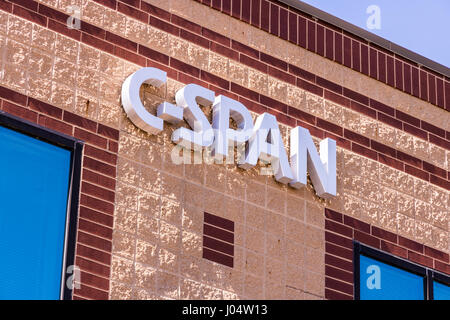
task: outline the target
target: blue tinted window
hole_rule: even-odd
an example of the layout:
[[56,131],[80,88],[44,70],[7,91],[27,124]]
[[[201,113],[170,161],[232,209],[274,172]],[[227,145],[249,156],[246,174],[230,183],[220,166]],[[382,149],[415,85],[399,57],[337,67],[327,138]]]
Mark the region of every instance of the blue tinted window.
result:
[[433,283],[433,290],[434,300],[450,300],[450,286],[445,285],[435,281]]
[[392,266],[362,255],[360,255],[360,300],[423,300],[424,298],[423,277]]
[[59,299],[60,292],[64,245],[67,203],[68,199],[71,152],[67,150],[0,126],[0,299]]

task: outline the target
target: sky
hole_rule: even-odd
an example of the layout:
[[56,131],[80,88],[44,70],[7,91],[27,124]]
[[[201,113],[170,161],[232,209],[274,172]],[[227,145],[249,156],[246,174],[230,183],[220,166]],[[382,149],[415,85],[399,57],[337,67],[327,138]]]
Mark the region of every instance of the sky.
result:
[[[304,2],[384,38],[445,66],[450,67],[450,0],[301,0]],[[372,9],[367,13],[368,7],[373,5],[379,8],[379,19],[378,21],[376,11]],[[379,29],[376,22],[379,21]],[[370,28],[367,26],[368,19]]]

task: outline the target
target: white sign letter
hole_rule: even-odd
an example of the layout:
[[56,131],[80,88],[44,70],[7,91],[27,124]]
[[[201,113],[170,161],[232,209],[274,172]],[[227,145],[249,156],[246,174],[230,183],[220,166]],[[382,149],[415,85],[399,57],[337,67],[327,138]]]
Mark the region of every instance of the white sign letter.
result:
[[166,72],[160,70],[155,68],[141,68],[126,79],[122,86],[121,98],[124,109],[131,121],[139,128],[151,134],[156,134],[163,130],[163,120],[151,114],[144,108],[139,95],[139,90],[143,83],[147,83],[158,88],[166,82]]
[[201,104],[207,106],[213,103],[215,94],[210,90],[195,84],[189,84],[180,89],[176,94],[176,99],[177,105],[184,108],[184,117],[192,129],[180,128],[174,131],[172,135],[172,141],[178,144],[180,144],[190,149],[192,144],[195,147],[208,147],[214,142],[214,134],[211,125],[205,115],[197,104]]
[[[241,103],[222,95],[218,95],[215,99],[213,107],[213,128],[215,131],[215,141],[213,147],[213,153],[215,157],[223,159],[228,153],[228,148],[229,144],[234,145],[234,142],[238,143],[246,143],[252,134],[253,128],[253,121],[250,113],[246,107]],[[239,130],[234,130],[229,128],[229,121],[230,117],[235,121]]]
[[299,126],[291,130],[290,143],[290,157],[292,169],[294,173],[294,178],[290,185],[295,188],[299,188],[307,184],[307,171],[309,172],[313,184],[318,195],[325,198],[336,196],[336,142],[328,138],[320,142],[320,158],[311,136],[308,130]]
[[252,136],[249,140],[248,149],[247,149],[244,163],[240,164],[239,166],[244,169],[248,169],[256,165],[259,158],[270,161],[275,174],[275,178],[278,182],[286,184],[290,182],[293,178],[292,171],[289,164],[276,117],[268,113],[262,113],[256,120]]

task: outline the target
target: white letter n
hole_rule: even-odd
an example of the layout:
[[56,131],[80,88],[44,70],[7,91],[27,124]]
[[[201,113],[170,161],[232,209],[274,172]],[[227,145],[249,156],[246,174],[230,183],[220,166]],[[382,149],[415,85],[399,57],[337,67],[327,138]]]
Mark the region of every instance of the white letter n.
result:
[[292,129],[290,135],[290,155],[291,165],[294,176],[294,180],[289,183],[293,188],[300,188],[307,184],[307,170],[310,174],[311,180],[318,195],[325,198],[336,196],[336,142],[330,138],[325,139],[320,142],[320,157],[308,130],[298,126]]

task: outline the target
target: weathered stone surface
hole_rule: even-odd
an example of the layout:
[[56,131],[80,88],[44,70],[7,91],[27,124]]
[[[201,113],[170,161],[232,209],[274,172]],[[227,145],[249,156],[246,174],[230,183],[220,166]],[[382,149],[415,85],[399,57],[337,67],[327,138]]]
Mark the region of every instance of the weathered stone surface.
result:
[[136,252],[135,256],[136,258],[136,262],[138,262],[146,265],[158,267],[159,258],[158,255],[157,245],[138,239],[136,241]]
[[283,262],[286,251],[286,243],[285,236],[283,235],[279,235],[268,233],[266,233],[265,242],[265,254],[268,258],[269,257]]
[[135,270],[135,266],[132,259],[130,260],[113,255],[112,259],[111,268],[111,281],[118,281],[124,283],[128,285],[132,285],[134,277]]
[[136,270],[135,275],[135,281],[134,285],[140,288],[144,288],[148,290],[155,290],[156,286],[156,279],[157,271],[155,268],[149,267],[146,266],[136,262],[135,267]]
[[177,299],[179,299],[180,295],[179,294],[179,277],[175,275],[162,271],[157,271],[156,275],[157,279],[156,284],[156,292],[160,295],[164,296],[168,298]]
[[245,263],[245,267],[244,269],[246,273],[256,276],[261,276],[264,272],[264,255],[258,254],[253,252],[249,250],[247,250],[246,254]]
[[248,299],[263,299],[264,297],[263,283],[263,279],[258,277],[251,276],[250,274],[246,274],[245,276],[244,283],[244,296]]
[[408,237],[406,238],[412,239],[414,238],[415,228],[415,222],[414,218],[412,218],[406,215],[399,213],[397,213],[398,233],[403,236]]
[[112,281],[110,283],[110,288],[109,299],[114,300],[129,300],[133,299],[133,292],[131,286],[128,286],[120,282]]
[[113,233],[113,243],[112,252],[117,255],[132,260],[134,259],[134,255],[136,250],[135,245],[135,240],[130,236],[131,235],[121,231],[115,230]]
[[414,207],[415,209],[414,204],[415,202],[413,197],[410,197],[406,195],[399,192],[397,195],[397,197],[398,211],[412,218],[414,218],[415,212]]
[[312,294],[316,296],[323,296],[323,293],[325,284],[325,280],[322,274],[313,272],[306,270],[305,271],[305,284],[304,288],[305,292]]
[[198,234],[192,232],[184,231],[182,233],[182,250],[183,254],[189,255],[193,255],[197,257],[201,257],[202,247],[202,237]]
[[258,253],[264,253],[264,250],[265,236],[264,232],[260,230],[248,227],[245,230],[245,248],[249,249]]

